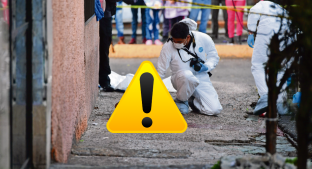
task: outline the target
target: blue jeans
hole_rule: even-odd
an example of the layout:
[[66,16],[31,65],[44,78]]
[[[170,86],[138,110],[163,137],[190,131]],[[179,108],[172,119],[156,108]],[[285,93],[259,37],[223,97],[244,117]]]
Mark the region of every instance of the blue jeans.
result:
[[[200,10],[201,10],[202,13],[201,18],[201,22],[199,27],[199,31],[205,33],[206,33],[207,25],[209,19],[210,11],[212,10],[208,9],[192,9],[191,10],[189,18],[195,21],[197,21],[198,15]],[[198,3],[202,4],[211,5],[211,0],[193,0],[194,3]]]
[[[115,20],[116,24],[116,28],[118,33],[117,32],[118,37],[123,37],[124,26],[123,23],[123,15],[122,8],[117,8],[116,11]],[[120,2],[117,2],[117,6],[121,6],[122,5],[122,1],[118,1]]]
[[[136,33],[138,21],[137,22],[138,18],[138,9],[134,8],[131,8],[132,16],[132,38],[136,38],[137,34]],[[143,40],[146,36],[146,30],[145,26],[146,28],[145,15],[145,9],[143,8],[141,8],[141,16],[142,28],[141,26],[142,32],[142,38]],[[139,0],[133,5],[145,5],[144,1],[143,0]]]
[[147,40],[151,40],[152,38],[152,33],[154,36],[154,40],[160,39],[159,38],[159,21],[160,23],[159,16],[159,9],[153,9],[147,8],[145,9],[146,23],[146,38]]

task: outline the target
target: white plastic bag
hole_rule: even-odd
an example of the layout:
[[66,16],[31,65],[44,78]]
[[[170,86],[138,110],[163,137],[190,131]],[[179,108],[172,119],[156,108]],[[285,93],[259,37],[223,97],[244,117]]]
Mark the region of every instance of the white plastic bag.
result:
[[[125,76],[120,75],[113,71],[112,70],[110,75],[109,75],[111,82],[111,86],[116,90],[126,90],[134,76],[133,74],[128,74]],[[171,76],[169,77],[163,80],[163,81],[166,87],[169,92],[176,92],[176,91],[173,87],[171,81]]]
[[120,83],[127,77],[123,76],[122,76],[113,71],[112,70],[110,75],[109,75],[111,87],[112,86],[115,90],[116,88],[119,84]]
[[115,89],[124,90],[126,90],[130,83],[134,75],[132,74],[127,74],[124,79],[125,80],[123,80],[117,85]]
[[163,81],[166,87],[169,92],[176,92],[176,91],[173,86],[171,82],[171,76],[165,79],[163,79]]

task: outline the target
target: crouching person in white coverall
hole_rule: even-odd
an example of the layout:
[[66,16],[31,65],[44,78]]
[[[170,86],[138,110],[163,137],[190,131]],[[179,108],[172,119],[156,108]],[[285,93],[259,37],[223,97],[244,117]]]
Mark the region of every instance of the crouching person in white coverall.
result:
[[[280,6],[276,3],[269,1],[260,1],[254,6],[250,9],[250,13],[248,16],[248,22],[247,24],[249,32],[248,40],[247,41],[249,46],[253,48],[254,44],[254,48],[252,56],[252,64],[251,71],[254,77],[260,98],[258,102],[254,111],[254,114],[258,115],[263,113],[267,111],[268,101],[268,89],[265,78],[265,74],[264,65],[268,60],[269,49],[268,46],[274,33],[278,33],[281,25],[281,18],[275,16],[279,15],[287,17],[287,11]],[[283,106],[283,102],[286,95],[285,91],[278,96],[277,105],[278,112],[281,114],[287,113],[288,109]],[[285,32],[287,29],[287,20],[283,19],[281,30],[281,33]],[[279,80],[283,77],[284,71],[280,71],[278,75],[278,83],[279,85]],[[256,40],[254,43],[254,37],[253,33],[257,30]],[[283,48],[283,44],[281,43],[279,48]],[[284,35],[280,33],[279,37],[281,38]],[[282,87],[285,88],[286,84]],[[267,14],[265,15],[259,15],[261,14]]]
[[187,18],[175,24],[172,28],[170,33],[172,37],[163,46],[159,59],[158,58],[157,70],[161,78],[164,78],[167,69],[170,66],[172,73],[171,81],[174,87],[177,91],[175,102],[181,113],[185,114],[189,113],[189,105],[193,111],[208,115],[216,115],[220,114],[222,107],[219,101],[217,93],[212,84],[208,73],[215,68],[219,61],[219,57],[212,39],[206,34],[195,31],[198,25],[192,20]]

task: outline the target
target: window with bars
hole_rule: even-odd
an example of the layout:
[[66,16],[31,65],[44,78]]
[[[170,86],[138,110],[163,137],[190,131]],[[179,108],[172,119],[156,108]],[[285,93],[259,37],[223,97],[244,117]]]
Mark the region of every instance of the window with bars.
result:
[[84,0],[84,10],[85,22],[90,18],[92,17],[94,13],[95,1],[96,0]]

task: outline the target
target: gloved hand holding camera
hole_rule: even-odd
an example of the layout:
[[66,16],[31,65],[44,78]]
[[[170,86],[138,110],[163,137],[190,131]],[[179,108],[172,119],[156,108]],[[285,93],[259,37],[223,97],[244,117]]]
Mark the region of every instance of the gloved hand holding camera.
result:
[[205,64],[204,66],[204,61],[199,58],[192,58],[190,64],[191,67],[193,67],[193,69],[199,73],[205,71],[209,70],[208,69],[208,68]]
[[[197,72],[200,73],[206,71],[208,71],[208,67],[205,65],[201,63],[200,62],[201,67],[199,71]],[[195,69],[193,65],[194,71]]]

